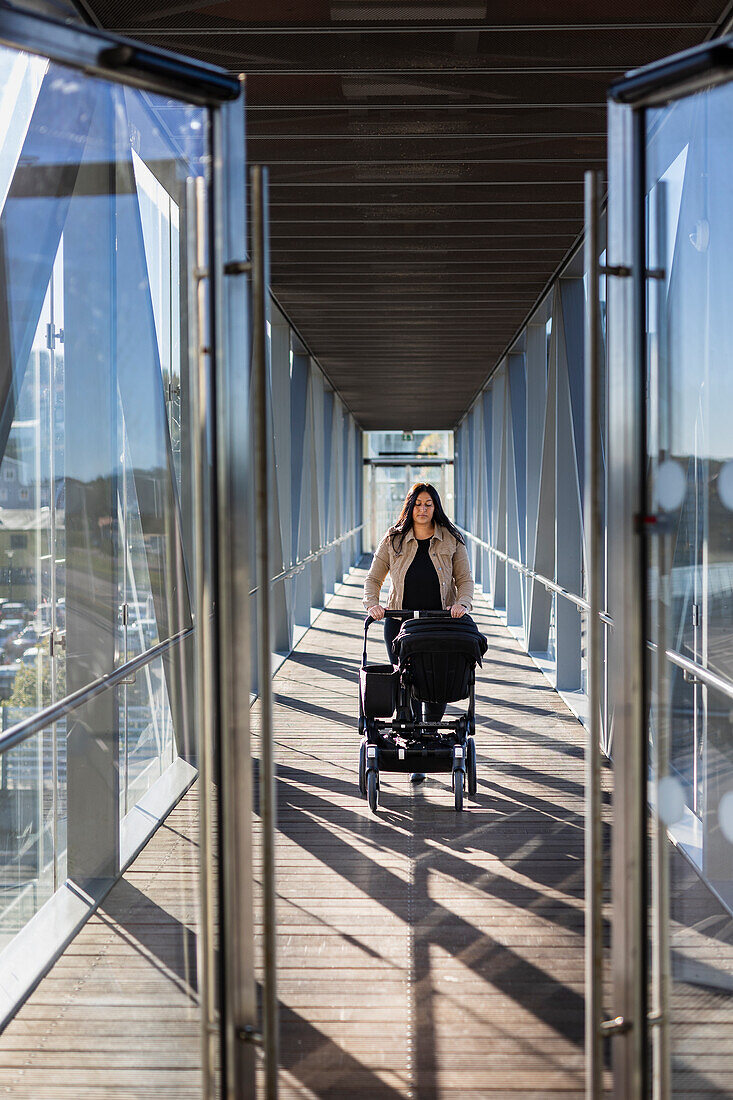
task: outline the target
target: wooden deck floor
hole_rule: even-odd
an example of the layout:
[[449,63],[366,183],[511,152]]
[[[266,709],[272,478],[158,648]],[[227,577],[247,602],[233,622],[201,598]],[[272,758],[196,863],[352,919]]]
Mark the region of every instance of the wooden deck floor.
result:
[[[363,575],[355,571],[277,674],[275,682],[279,809],[278,834],[279,953],[282,1042],[282,1097],[339,1100],[479,1100],[583,1096],[583,762],[582,729],[489,608],[479,606],[476,618],[491,643],[477,689],[479,794],[457,816],[446,776],[413,790],[405,777],[384,777],[379,815],[371,815],[357,788],[356,672],[361,654]],[[195,953],[196,791],[184,799],[0,1038],[0,1091],[25,1100],[163,1097],[172,1100],[199,1095]],[[375,655],[381,651],[380,629],[372,628]]]
[[[415,790],[405,776],[383,775],[379,813],[373,817],[355,785],[358,743],[356,680],[361,650],[363,573],[356,570],[275,677],[278,798],[279,989],[282,1008],[282,1097],[486,1100],[583,1096],[583,730],[485,602],[473,615],[490,644],[477,687],[478,793],[461,815],[455,813],[448,776],[435,776]],[[372,627],[374,660],[382,659],[381,628]]]
[[196,974],[197,860],[197,802],[195,785],[170,815],[0,1036],[0,1091],[18,1100],[96,1100],[111,1096],[119,1100],[186,1100],[200,1097],[199,1019]]

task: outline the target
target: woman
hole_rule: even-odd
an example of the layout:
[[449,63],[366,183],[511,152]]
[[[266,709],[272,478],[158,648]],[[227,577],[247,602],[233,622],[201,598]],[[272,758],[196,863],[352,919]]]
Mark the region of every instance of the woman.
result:
[[[378,546],[365,582],[363,605],[375,620],[383,620],[385,609],[379,602],[380,590],[388,572],[391,584],[386,609],[423,610],[450,610],[452,617],[459,618],[470,610],[474,587],[464,538],[446,516],[436,489],[430,484],[416,483],[408,493],[396,525],[390,528]],[[393,643],[402,624],[399,619],[387,618],[385,622],[385,641],[390,661],[396,665]],[[427,703],[425,707],[425,721],[441,721],[445,710],[445,705]],[[419,781],[425,777],[416,772],[412,781]],[[417,709],[415,719],[420,721],[419,704],[413,704]]]

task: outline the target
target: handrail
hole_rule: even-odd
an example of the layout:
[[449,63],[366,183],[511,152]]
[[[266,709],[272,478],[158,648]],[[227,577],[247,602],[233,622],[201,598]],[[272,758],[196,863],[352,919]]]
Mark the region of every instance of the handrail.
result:
[[194,625],[181,631],[120,666],[112,672],[101,677],[82,688],[16,724],[0,735],[0,755],[22,743],[30,737],[58,721],[108,688],[113,687],[157,658],[194,632]]
[[[116,669],[53,704],[46,707],[0,734],[0,755],[22,743],[30,737],[58,721],[108,688],[116,686],[123,680],[147,665],[194,632],[192,625],[121,665]],[[305,566],[361,530],[366,524],[361,524],[298,562],[294,566],[272,578],[271,583],[275,583],[301,571]],[[251,596],[258,591],[259,586],[249,591]]]
[[666,650],[666,656],[669,661],[703,683],[710,688],[733,700],[733,685],[701,665],[685,657],[674,650]]
[[[548,590],[560,595],[583,611],[590,612],[590,605],[586,600],[559,585],[554,581],[538,573],[477,537],[467,530],[462,529],[464,534],[471,540],[510,565],[525,576],[537,581]],[[604,622],[613,628],[615,620],[606,612],[600,611],[598,617]]]
[[[334,548],[341,543],[352,537],[365,527],[365,522],[356,527],[321,547],[304,558],[299,560],[292,566],[271,578],[270,585],[274,584],[293,576],[302,571],[306,566]],[[261,586],[257,585],[248,592],[250,596],[255,595]]]
[[[466,530],[461,529],[467,537],[516,569],[523,574],[539,582],[546,588],[562,596],[583,610],[590,611],[589,603],[550,580],[500,551]],[[664,652],[668,660],[702,682],[712,689],[719,692],[729,698],[733,699],[733,685],[708,669],[673,650],[669,649]],[[615,624],[613,619],[607,612],[599,612],[599,618],[612,628]],[[650,641],[646,645],[651,649],[656,650],[656,644]]]

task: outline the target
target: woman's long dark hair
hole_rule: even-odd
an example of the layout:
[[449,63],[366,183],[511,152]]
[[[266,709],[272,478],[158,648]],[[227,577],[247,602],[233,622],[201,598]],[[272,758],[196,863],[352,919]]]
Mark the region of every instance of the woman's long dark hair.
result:
[[433,500],[434,507],[433,522],[450,532],[456,540],[464,543],[464,539],[457,527],[449,520],[444,511],[438,492],[430,483],[415,483],[409,491],[406,497],[396,525],[397,529],[392,536],[392,544],[396,552],[400,551],[406,535],[413,526],[413,511],[418,495],[422,492],[427,492]]

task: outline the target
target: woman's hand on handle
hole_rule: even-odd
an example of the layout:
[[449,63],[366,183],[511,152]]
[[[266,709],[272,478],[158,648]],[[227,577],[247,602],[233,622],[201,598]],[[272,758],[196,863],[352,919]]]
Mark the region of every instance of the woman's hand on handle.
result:
[[451,615],[454,618],[460,618],[465,614],[467,609],[464,605],[459,603],[455,603],[450,609]]
[[385,610],[381,605],[377,604],[368,609],[368,613],[374,620],[378,621],[384,618]]

